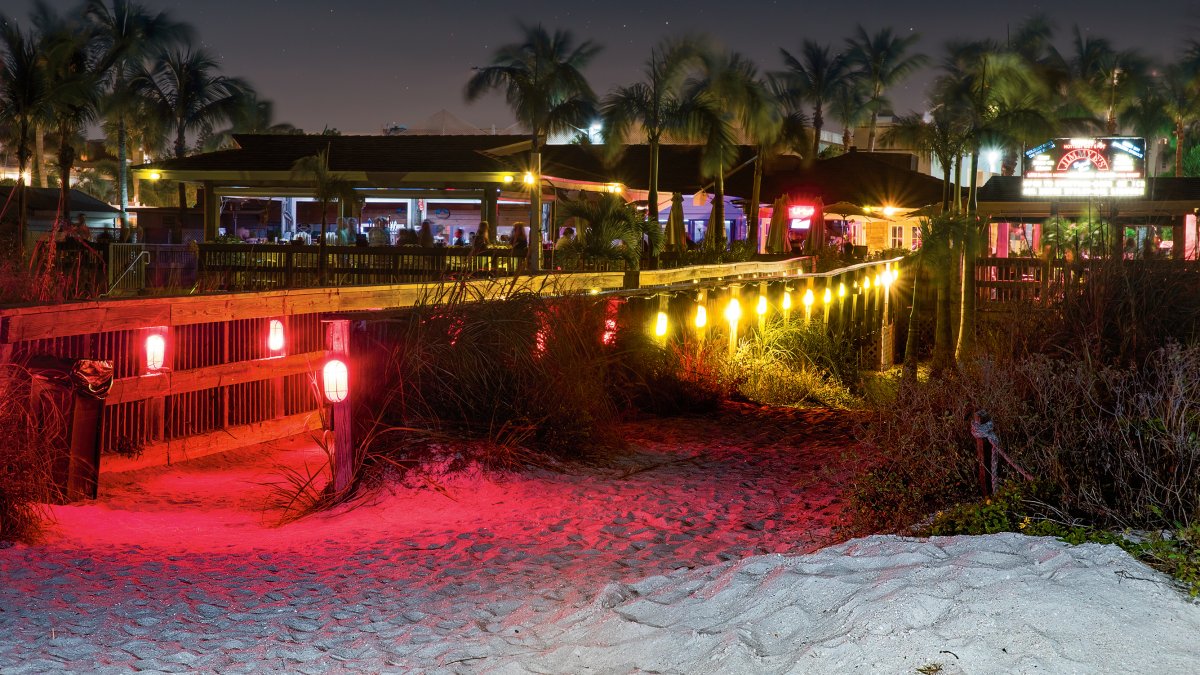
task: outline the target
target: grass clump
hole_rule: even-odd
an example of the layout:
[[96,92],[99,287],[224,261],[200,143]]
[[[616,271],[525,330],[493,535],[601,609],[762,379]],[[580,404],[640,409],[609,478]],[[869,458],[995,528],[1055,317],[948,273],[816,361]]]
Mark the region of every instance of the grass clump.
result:
[[48,513],[45,507],[53,498],[53,462],[56,452],[50,441],[63,426],[61,415],[56,414],[53,406],[43,406],[36,416],[29,386],[30,377],[26,369],[6,364],[0,370],[0,542],[35,542],[42,536]]
[[848,342],[828,333],[820,322],[788,321],[777,319],[765,323],[760,329],[742,340],[729,368],[738,393],[749,400],[770,405],[810,405],[836,407],[852,407],[858,402],[854,394],[860,383],[857,353]]

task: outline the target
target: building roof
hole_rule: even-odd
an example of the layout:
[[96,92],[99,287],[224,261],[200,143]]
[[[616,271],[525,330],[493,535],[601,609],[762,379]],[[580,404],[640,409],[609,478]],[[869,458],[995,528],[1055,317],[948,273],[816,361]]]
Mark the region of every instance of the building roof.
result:
[[233,139],[239,147],[175,159],[164,159],[135,169],[189,172],[224,171],[253,172],[290,172],[296,160],[328,150],[329,168],[335,172],[399,173],[408,172],[472,172],[513,170],[508,164],[488,155],[488,151],[529,141],[523,136],[475,135],[401,135],[393,136],[373,135],[349,136],[286,134],[268,135],[236,134]]
[[860,205],[888,205],[900,208],[917,208],[942,202],[942,180],[902,166],[905,155],[895,155],[895,159],[879,159],[880,154],[852,151],[841,155],[811,163],[791,172],[777,172],[770,176],[773,192],[799,197],[820,197],[825,204],[844,201]]
[[[42,188],[28,187],[27,192],[27,198],[30,212],[56,212],[59,206],[60,192],[59,188]],[[119,213],[119,210],[106,203],[76,189],[72,189],[69,193],[69,205],[66,211],[73,212],[84,212]],[[10,193],[14,190],[15,186],[0,186],[0,205],[8,202]],[[13,195],[11,200],[14,207],[17,197]]]

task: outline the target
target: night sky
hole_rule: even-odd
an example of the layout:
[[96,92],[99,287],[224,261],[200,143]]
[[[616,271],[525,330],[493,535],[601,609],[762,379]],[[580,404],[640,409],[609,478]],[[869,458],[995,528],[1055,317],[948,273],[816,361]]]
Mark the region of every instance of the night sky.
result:
[[[886,26],[922,34],[919,50],[938,58],[947,39],[1004,38],[1006,29],[1032,13],[1045,10],[1057,23],[1060,49],[1068,48],[1071,25],[1113,40],[1118,48],[1137,47],[1158,58],[1174,57],[1189,37],[1200,37],[1200,15],[1193,0],[1153,0],[1137,3],[1108,0],[1039,2],[958,0],[921,2],[897,0],[854,2],[688,0],[670,3],[621,0],[593,2],[366,0],[323,2],[296,0],[141,0],[148,7],[167,9],[195,26],[206,47],[219,57],[227,73],[246,77],[265,97],[275,101],[277,118],[316,133],[327,125],[348,133],[377,133],[388,122],[414,127],[442,107],[484,129],[507,126],[513,120],[499,94],[468,105],[461,94],[472,65],[488,65],[495,47],[518,38],[517,20],[570,30],[579,38],[592,38],[606,48],[585,72],[599,95],[616,85],[635,82],[651,45],[666,35],[706,33],[755,60],[763,70],[781,69],[780,46],[795,52],[804,38],[840,44],[860,22],[870,31]],[[924,94],[931,72],[913,78],[891,94],[898,110],[924,109]],[[6,11],[25,21],[19,2],[6,2]],[[74,0],[50,0],[58,8],[76,7]]]

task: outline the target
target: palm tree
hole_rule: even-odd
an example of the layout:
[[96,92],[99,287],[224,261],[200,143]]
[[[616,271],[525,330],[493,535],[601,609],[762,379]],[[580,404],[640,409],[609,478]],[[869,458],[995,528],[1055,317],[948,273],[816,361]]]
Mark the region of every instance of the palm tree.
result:
[[847,40],[846,60],[854,72],[862,79],[866,92],[867,106],[870,113],[870,124],[868,140],[868,151],[876,150],[877,119],[880,112],[891,105],[886,95],[887,90],[902,81],[924,65],[928,59],[924,55],[908,53],[920,37],[915,33],[904,37],[896,36],[889,27],[870,35],[860,24],[856,29],[855,36]]
[[114,128],[116,141],[118,200],[122,219],[127,220],[129,177],[128,179],[129,120],[137,105],[136,98],[128,96],[126,84],[136,66],[163,49],[189,41],[193,32],[190,26],[175,21],[165,12],[153,12],[129,0],[86,0],[85,13],[91,24],[95,41],[102,51],[98,67],[107,87],[104,115]]
[[498,89],[503,90],[517,120],[529,128],[531,141],[530,171],[533,177],[530,195],[530,212],[531,240],[529,248],[529,271],[534,274],[539,268],[543,224],[541,200],[541,147],[547,135],[562,132],[588,125],[594,113],[596,97],[581,71],[601,48],[590,41],[585,41],[576,46],[570,32],[556,31],[552,34],[540,25],[532,27],[521,25],[520,29],[524,34],[521,42],[501,46],[495,54],[492,65],[477,69],[466,85],[465,98],[472,102],[487,92]]
[[204,150],[209,151],[232,147],[234,134],[282,134],[297,133],[296,127],[290,123],[276,122],[274,118],[274,105],[272,101],[258,98],[255,92],[248,90],[230,114],[230,127],[216,132],[204,138],[201,145]]
[[1069,63],[1071,78],[1071,98],[1094,119],[1103,121],[1099,124],[1108,135],[1118,134],[1118,122],[1125,109],[1133,103],[1140,84],[1145,78],[1149,65],[1148,60],[1133,50],[1117,51],[1107,39],[1084,35],[1075,25],[1073,40],[1073,54]]
[[824,125],[824,110],[835,98],[839,90],[846,86],[850,73],[845,57],[832,52],[831,47],[821,45],[809,39],[802,42],[799,59],[786,50],[780,49],[787,71],[779,76],[788,83],[787,95],[797,107],[802,101],[811,105],[811,122],[813,137],[810,159],[815,160],[819,154],[821,133]]
[[1183,156],[1187,132],[1200,118],[1200,75],[1186,63],[1169,65],[1163,72],[1160,82],[1160,93],[1163,111],[1170,120],[1173,128],[1172,134],[1175,140],[1175,161],[1174,176],[1183,177]]
[[[135,70],[129,81],[129,91],[141,99],[151,113],[170,127],[174,137],[173,144],[174,156],[178,158],[186,156],[188,134],[204,135],[210,133],[215,125],[230,119],[248,87],[243,80],[217,74],[218,64],[206,51],[188,48],[168,48],[159,52],[150,67],[144,65]],[[178,187],[179,207],[182,213],[186,208],[186,188],[181,182]]]
[[688,110],[689,128],[685,135],[701,143],[701,177],[714,179],[713,211],[705,237],[705,246],[721,250],[725,249],[724,186],[725,174],[732,168],[739,155],[739,132],[748,136],[770,137],[772,125],[777,125],[778,106],[767,85],[759,76],[755,65],[737,52],[709,51],[702,55],[700,73],[687,83],[685,99]]
[[23,253],[27,219],[27,187],[25,178],[32,154],[33,135],[40,121],[47,117],[50,88],[34,36],[21,30],[15,20],[0,16],[0,45],[2,49],[0,67],[0,121],[11,128],[18,161],[17,198],[17,226],[13,244],[18,253]]
[[329,204],[336,201],[340,202],[344,197],[352,192],[352,184],[340,174],[329,171],[329,147],[315,155],[303,157],[295,161],[291,170],[294,175],[310,184],[313,190],[313,196],[321,204],[321,225],[319,242],[318,276],[320,285],[326,284],[326,255],[328,220],[327,214]]
[[89,26],[72,17],[59,16],[44,3],[34,4],[33,23],[37,27],[50,93],[47,103],[49,124],[56,134],[59,145],[57,156],[60,185],[60,219],[65,220],[62,210],[69,208],[70,198],[71,172],[77,155],[76,144],[81,143],[86,126],[94,120],[98,111],[100,92],[97,53]]
[[649,240],[648,254],[652,256],[660,253],[663,240],[662,230],[655,221],[643,219],[634,208],[617,195],[603,193],[595,196],[586,195],[581,198],[562,202],[557,213],[557,227],[574,224],[578,235],[562,249],[561,254],[568,260],[576,260],[586,264],[601,262],[621,261],[634,270],[640,262],[643,237]]
[[955,160],[962,155],[967,144],[967,130],[960,120],[956,120],[949,107],[939,106],[932,111],[927,122],[920,114],[912,113],[898,117],[895,122],[882,136],[883,143],[901,145],[929,153],[937,159],[943,170],[943,189],[942,212],[951,211],[951,193],[952,189],[951,172]]
[[648,205],[647,214],[652,221],[658,222],[658,179],[660,143],[673,132],[679,134],[687,127],[689,110],[680,96],[688,65],[697,61],[701,48],[694,39],[668,40],[653,48],[644,68],[644,81],[628,86],[617,87],[604,99],[601,109],[605,141],[614,155],[637,132],[644,134],[649,148],[650,156]]
[[829,115],[843,126],[842,147],[843,152],[848,151],[853,143],[853,130],[869,117],[869,111],[866,106],[866,95],[860,79],[852,75],[844,81],[842,86],[838,88],[829,104]]

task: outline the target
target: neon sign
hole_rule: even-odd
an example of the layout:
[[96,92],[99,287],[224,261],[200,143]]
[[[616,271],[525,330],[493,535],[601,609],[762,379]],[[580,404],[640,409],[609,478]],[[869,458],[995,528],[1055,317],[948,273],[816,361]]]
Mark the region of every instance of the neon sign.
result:
[[1022,186],[1022,194],[1027,197],[1104,197],[1143,196],[1146,190],[1145,169],[1145,140],[1141,138],[1121,137],[1103,137],[1099,138],[1054,139],[1026,152]]

